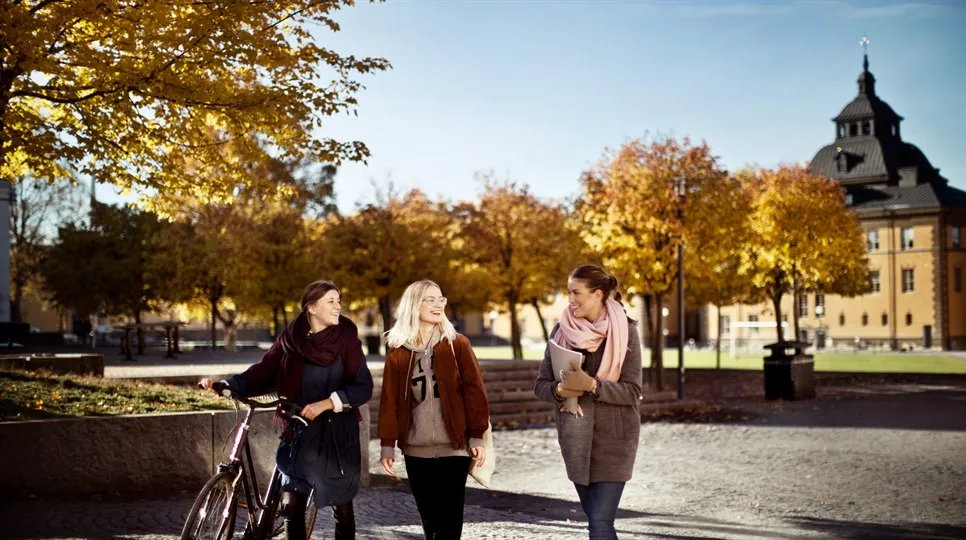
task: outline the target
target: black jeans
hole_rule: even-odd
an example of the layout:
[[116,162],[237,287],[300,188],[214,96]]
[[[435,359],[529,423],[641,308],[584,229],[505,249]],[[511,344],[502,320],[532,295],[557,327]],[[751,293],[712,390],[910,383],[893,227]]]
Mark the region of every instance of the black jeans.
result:
[[[282,495],[279,513],[284,518],[283,525],[286,540],[305,540],[309,537],[306,533],[305,511],[308,503],[306,495],[292,491],[284,491]],[[344,504],[331,506],[335,523],[334,540],[355,540],[355,523],[353,503],[351,501]]]
[[587,485],[575,484],[580,501],[588,520],[590,540],[617,540],[617,536],[614,524],[619,503],[625,486],[625,482],[600,482]]
[[404,456],[411,489],[421,518],[426,540],[459,540],[462,532],[465,491],[465,486],[470,464],[470,457],[464,456],[433,458],[423,458]]

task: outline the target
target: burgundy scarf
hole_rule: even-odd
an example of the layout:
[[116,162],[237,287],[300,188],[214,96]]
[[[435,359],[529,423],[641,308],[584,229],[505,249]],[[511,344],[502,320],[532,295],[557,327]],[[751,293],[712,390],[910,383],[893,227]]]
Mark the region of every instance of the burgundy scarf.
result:
[[330,366],[338,360],[343,362],[343,382],[352,380],[363,362],[362,349],[356,325],[346,317],[340,315],[338,324],[309,335],[310,326],[306,313],[301,313],[282,333],[278,339],[284,354],[281,366],[280,379],[277,384],[278,394],[292,401],[298,398],[305,363],[309,362],[324,367]]

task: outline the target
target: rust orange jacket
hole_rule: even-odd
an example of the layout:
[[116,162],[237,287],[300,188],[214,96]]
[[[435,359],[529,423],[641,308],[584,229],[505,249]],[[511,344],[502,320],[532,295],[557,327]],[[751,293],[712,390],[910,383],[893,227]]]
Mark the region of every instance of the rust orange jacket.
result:
[[[479,366],[468,339],[458,333],[455,341],[450,347],[450,342],[444,338],[433,348],[434,367],[444,420],[454,448],[466,448],[469,438],[481,439],[489,424],[488,402]],[[393,447],[397,445],[403,451],[412,424],[411,379],[417,354],[404,347],[389,350],[385,361],[378,419],[378,433],[383,447]]]

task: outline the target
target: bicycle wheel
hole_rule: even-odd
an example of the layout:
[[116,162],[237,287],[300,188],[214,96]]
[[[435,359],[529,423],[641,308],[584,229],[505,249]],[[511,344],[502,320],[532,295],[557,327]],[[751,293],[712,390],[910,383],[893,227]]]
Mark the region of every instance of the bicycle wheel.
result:
[[181,540],[230,540],[233,534],[237,507],[239,486],[235,484],[236,475],[228,472],[221,472],[209,479],[196,498],[187,518],[181,534]]

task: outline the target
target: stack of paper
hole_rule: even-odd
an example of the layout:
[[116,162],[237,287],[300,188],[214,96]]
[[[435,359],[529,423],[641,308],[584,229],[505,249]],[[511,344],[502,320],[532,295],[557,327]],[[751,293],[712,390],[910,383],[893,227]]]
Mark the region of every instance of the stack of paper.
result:
[[[572,370],[572,364],[575,362],[578,366],[582,366],[583,362],[583,354],[579,352],[563,348],[557,344],[551,339],[549,345],[552,365],[554,376],[556,381],[561,381],[563,372]],[[575,414],[577,413],[578,397],[566,398],[563,403],[563,408],[569,412]]]

